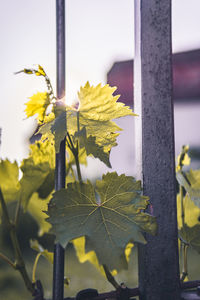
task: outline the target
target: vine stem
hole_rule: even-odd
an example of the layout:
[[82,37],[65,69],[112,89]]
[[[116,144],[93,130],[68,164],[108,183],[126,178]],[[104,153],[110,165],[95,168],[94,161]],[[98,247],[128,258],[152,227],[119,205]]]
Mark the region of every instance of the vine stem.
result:
[[116,290],[117,289],[121,287],[120,286],[115,279],[111,273],[108,268],[104,263],[103,265],[104,271],[107,279],[113,286]]
[[0,258],[10,265],[12,267],[15,269],[16,269],[15,264],[6,256],[2,253],[0,251]]
[[15,215],[15,224],[17,227],[18,224],[20,212],[21,204],[21,196],[17,203]]
[[69,133],[67,133],[68,140],[67,142],[69,147],[73,154],[75,160],[77,171],[78,178],[79,182],[82,182],[82,177],[80,167],[79,158],[78,145],[78,141],[76,147],[74,145]]
[[[0,190],[0,202],[2,207],[3,215],[5,219],[5,224],[10,235],[11,240],[12,244],[15,254],[15,258],[16,260],[14,264],[15,268],[15,269],[19,271],[21,275],[28,290],[33,294],[34,292],[34,288],[32,283],[28,275],[23,258],[20,247],[19,242],[17,236],[16,230],[16,226],[13,222],[12,224],[11,220],[10,220],[7,208],[1,189]],[[13,264],[14,263],[10,264],[13,265]]]

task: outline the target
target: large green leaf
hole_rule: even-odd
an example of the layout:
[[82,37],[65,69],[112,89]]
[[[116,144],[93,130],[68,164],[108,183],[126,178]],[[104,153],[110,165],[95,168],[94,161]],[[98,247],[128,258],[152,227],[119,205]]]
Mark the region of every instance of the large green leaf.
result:
[[141,186],[139,181],[135,181],[133,177],[127,177],[124,175],[118,176],[116,172],[104,175],[101,181],[96,181],[96,190],[89,181],[81,184],[76,182],[67,185],[67,189],[62,189],[54,194],[49,206],[48,212],[49,218],[47,219],[53,226],[52,231],[56,234],[57,240],[65,247],[69,241],[81,236],[87,236],[96,253],[99,260],[100,264],[106,264],[111,270],[126,267],[126,262],[124,252],[127,243],[131,241],[145,243],[145,240],[142,233],[144,231],[154,234],[156,233],[156,219],[143,211],[148,206],[148,197],[141,196]]
[[109,159],[109,153],[104,151],[103,147],[96,144],[96,138],[92,136],[87,137],[86,130],[84,126],[83,129],[75,134],[75,139],[78,139],[80,148],[85,148],[87,155],[93,154],[92,155],[97,158],[98,158],[103,162],[109,167],[111,168],[111,165]]

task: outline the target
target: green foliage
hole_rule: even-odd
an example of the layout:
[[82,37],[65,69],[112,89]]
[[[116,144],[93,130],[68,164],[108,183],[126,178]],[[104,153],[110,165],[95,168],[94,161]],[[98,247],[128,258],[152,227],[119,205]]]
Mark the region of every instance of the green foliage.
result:
[[95,189],[89,180],[87,183],[74,183],[68,184],[67,189],[63,189],[55,193],[49,205],[48,214],[50,216],[48,220],[53,226],[52,230],[56,235],[59,242],[64,246],[70,241],[77,237],[84,236],[88,237],[94,249],[101,264],[106,264],[111,270],[116,269],[120,269],[126,267],[126,262],[124,252],[126,245],[131,241],[144,243],[146,242],[141,232],[146,231],[152,234],[156,234],[156,219],[142,211],[148,206],[148,197],[142,196],[140,182],[135,181],[133,177],[127,177],[124,175],[118,176],[117,173],[108,173],[100,180],[96,181],[96,187]]
[[178,172],[177,175],[177,179],[180,185],[183,186],[186,191],[189,195],[190,199],[200,208],[200,170],[192,170],[192,169],[188,171],[190,172]]
[[[88,81],[78,92],[78,105],[66,106],[61,99],[56,99],[50,80],[42,67],[38,65],[36,69],[25,69],[20,72],[44,78],[47,85],[47,91],[38,93],[29,98],[25,111],[27,117],[35,116],[42,136],[41,140],[30,146],[30,151],[28,157],[24,159],[19,167],[17,163],[6,160],[0,160],[0,187],[2,192],[0,199],[5,223],[10,234],[12,243],[16,255],[14,263],[8,258],[4,259],[15,269],[20,262],[22,276],[29,291],[33,292],[33,286],[26,270],[16,233],[17,226],[21,208],[31,214],[37,223],[39,228],[38,234],[53,233],[58,241],[65,247],[72,241],[80,262],[90,261],[103,274],[112,279],[117,272],[127,268],[128,260],[134,243],[145,243],[144,232],[156,235],[157,227],[156,218],[144,212],[149,204],[149,198],[142,195],[141,183],[130,176],[119,175],[115,172],[106,174],[93,185],[89,180],[83,183],[80,164],[87,164],[87,156],[91,155],[110,167],[110,153],[113,147],[117,145],[116,139],[122,129],[115,123],[114,119],[130,115],[135,115],[128,107],[118,101],[120,95],[112,96],[117,88],[106,85],[91,86]],[[177,161],[176,174],[180,189],[177,198],[179,236],[181,243],[180,251],[183,251],[183,273],[180,280],[187,278],[187,248],[191,247],[200,253],[200,170],[191,170],[187,171],[183,169],[191,163],[188,154],[189,147],[184,145]],[[55,156],[59,151],[60,142],[66,140],[66,188],[54,192]],[[36,241],[32,241],[30,246],[38,252],[33,267],[32,283],[36,282],[36,268],[40,256],[44,256],[52,263],[54,254],[45,249]],[[14,220],[11,221],[7,208],[9,202],[17,202]],[[0,257],[6,257],[0,253]]]
[[17,162],[12,163],[7,159],[5,160],[1,160],[0,163],[0,187],[4,196],[4,198],[7,203],[12,201],[16,201],[19,199],[20,195],[20,187],[19,178],[19,170]]
[[53,252],[49,252],[48,250],[43,248],[38,242],[37,240],[30,240],[30,247],[37,252],[47,259],[52,265],[53,263]]
[[46,92],[43,93],[39,92],[31,97],[30,96],[30,101],[27,102],[25,111],[28,118],[29,117],[34,116],[36,113],[38,121],[42,123],[44,119],[46,112],[47,109],[50,104],[49,94]]
[[85,149],[87,155],[88,157],[91,153],[95,158],[98,158],[109,167],[111,168],[111,165],[109,159],[109,153],[104,151],[103,147],[98,145],[96,142],[96,138],[92,136],[87,137],[86,130],[86,129],[84,126],[80,131],[75,133],[74,138],[75,136],[75,144],[77,140],[79,142],[79,146],[81,149]]
[[190,227],[186,225],[184,225],[179,232],[180,237],[183,243],[184,243],[191,246],[193,248],[199,253],[200,253],[200,226],[199,224],[192,227]]
[[[142,195],[141,183],[132,177],[123,175],[118,176],[116,172],[103,175],[102,180],[97,180],[95,186],[89,181],[83,183],[80,164],[86,164],[89,155],[99,159],[110,168],[110,150],[117,145],[116,139],[122,129],[112,120],[114,119],[134,114],[131,109],[118,101],[120,95],[112,96],[116,89],[107,85],[91,86],[88,81],[78,92],[78,106],[66,106],[60,99],[56,99],[50,80],[42,67],[38,65],[36,69],[25,69],[19,72],[44,78],[47,85],[47,91],[38,93],[32,96],[26,104],[25,112],[27,117],[35,116],[42,136],[41,140],[30,146],[29,156],[24,159],[19,168],[16,162],[12,163],[7,160],[0,162],[0,187],[2,191],[1,198],[2,209],[6,226],[11,238],[15,254],[16,263],[6,259],[13,268],[18,264],[19,257],[21,266],[20,272],[29,291],[33,292],[34,286],[31,282],[24,263],[16,233],[21,207],[33,216],[39,227],[39,235],[50,232],[56,235],[56,239],[65,247],[71,240],[81,262],[89,261],[95,265],[107,277],[111,278],[117,271],[127,267],[128,260],[134,243],[146,243],[143,232],[147,232],[151,234],[156,234],[157,227],[155,217],[144,212],[149,203],[149,198]],[[55,155],[59,152],[60,142],[66,140],[66,188],[54,192]],[[36,283],[36,269],[39,258],[42,255],[52,262],[53,254],[44,249],[35,241],[30,244],[38,253],[33,266],[32,282]],[[7,208],[7,202],[16,202],[15,218],[11,221]],[[22,176],[18,177],[21,170]]]
[[56,115],[55,111],[52,111],[53,114],[50,119],[47,118],[40,130],[43,135],[43,139],[49,138],[50,140],[54,139],[55,141],[56,152],[58,152],[60,143],[67,134],[66,129],[71,136],[85,127],[87,133],[87,137],[91,136],[95,138],[95,143],[101,147],[103,147],[104,152],[109,152],[113,146],[117,146],[116,137],[119,135],[116,131],[122,130],[111,120],[128,115],[136,115],[131,110],[122,103],[117,102],[119,96],[114,96],[112,95],[117,88],[112,88],[108,85],[103,86],[97,85],[96,87],[92,86],[87,82],[85,86],[80,88],[78,95],[79,103],[78,110],[73,107],[66,106],[65,114],[63,111],[59,114]]
[[184,167],[190,165],[190,158],[188,155],[189,146],[183,146],[180,154],[177,161],[176,176],[177,180],[179,184],[179,193],[177,196],[177,212],[179,232],[180,244],[181,242],[180,252],[182,252],[183,263],[183,271],[181,277],[181,281],[188,279],[188,264],[187,260],[188,252],[187,250],[189,246],[194,249],[200,254],[200,222],[199,224],[200,216],[200,170],[194,170],[190,169],[189,171],[185,172]]

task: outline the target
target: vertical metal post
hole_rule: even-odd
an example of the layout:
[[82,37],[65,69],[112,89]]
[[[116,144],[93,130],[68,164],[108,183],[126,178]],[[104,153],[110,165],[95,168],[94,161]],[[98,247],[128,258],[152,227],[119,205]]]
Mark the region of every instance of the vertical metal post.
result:
[[[65,0],[56,0],[56,24],[57,56],[57,98],[62,99],[65,94]],[[53,300],[63,300],[64,294],[64,251],[63,247],[59,244],[55,244],[54,251],[54,259],[53,282]],[[65,161],[66,163],[65,156],[65,140],[63,140],[60,145],[60,152],[56,154],[56,160],[55,183],[55,189],[56,191],[60,189],[65,187]]]
[[172,73],[171,50],[171,0],[135,0],[135,43],[136,47],[135,54],[134,80],[135,84],[135,111],[140,115],[136,123],[136,138],[139,167],[139,173],[143,182],[144,194],[149,196],[151,201],[153,214],[157,217],[158,225],[158,234],[154,237],[146,235],[147,245],[139,247],[139,286],[141,295],[140,300],[180,300],[179,273],[179,267],[177,233],[176,204],[174,148],[174,134],[173,115],[172,92]]

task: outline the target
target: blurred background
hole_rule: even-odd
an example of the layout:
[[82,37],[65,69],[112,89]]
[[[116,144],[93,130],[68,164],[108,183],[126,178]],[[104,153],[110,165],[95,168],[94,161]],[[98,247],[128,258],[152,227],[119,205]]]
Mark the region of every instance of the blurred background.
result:
[[[28,153],[29,139],[37,126],[33,119],[26,120],[24,109],[29,97],[38,91],[45,91],[46,86],[41,78],[29,76],[22,74],[14,75],[15,72],[38,64],[42,65],[50,78],[55,90],[56,74],[56,49],[55,0],[30,0],[6,1],[0,0],[0,79],[1,87],[0,110],[0,119],[1,137],[0,154],[1,158],[8,158],[12,161],[16,159],[19,163]],[[118,87],[118,92],[121,96],[120,100],[133,107],[133,93],[132,82],[133,78],[134,42],[134,0],[67,0],[66,5],[66,102],[69,103],[76,99],[78,89],[88,81],[92,84],[107,83]],[[179,153],[183,144],[189,144],[195,167],[200,166],[200,39],[199,31],[200,25],[199,13],[200,9],[200,0],[172,0],[173,69],[174,79],[174,99],[176,155]],[[128,117],[118,121],[119,125],[125,129],[118,141],[119,146],[113,149],[111,153],[111,162],[113,170],[130,175],[135,175],[134,128],[134,118]],[[0,299],[7,299],[28,299],[28,294],[23,298],[21,294],[12,298],[5,294],[21,288],[18,273],[12,278],[13,271],[0,262]],[[90,178],[98,177],[108,169],[101,163],[90,159],[88,168],[83,170],[84,175]],[[100,289],[112,289],[104,280],[100,281],[101,276],[98,274],[91,277],[97,276]],[[1,227],[1,239],[0,246],[10,245]],[[22,233],[25,250],[27,249],[29,235],[28,230]],[[132,273],[133,268],[130,269],[130,282],[136,282],[136,273]],[[37,234],[34,222],[28,216],[26,221],[31,223],[30,227]],[[45,236],[43,240],[44,245],[52,245],[53,241]],[[45,288],[50,291],[51,278],[46,278]],[[77,268],[84,268],[73,264],[72,272],[80,273]],[[48,271],[44,268],[40,268],[43,278]],[[29,254],[34,254],[27,250],[27,258],[31,260]],[[82,287],[81,279],[77,279],[78,285]],[[137,260],[135,255],[132,264]],[[76,259],[71,248],[72,256]],[[13,290],[9,287],[12,282]],[[87,273],[90,267],[86,266]],[[73,288],[71,293],[75,294]]]

